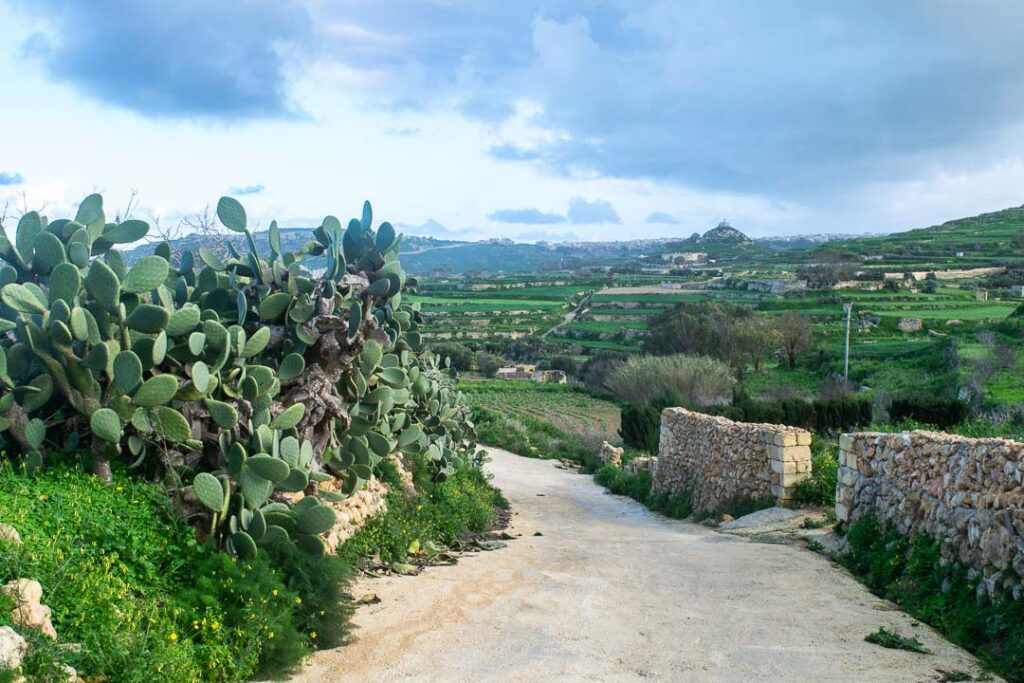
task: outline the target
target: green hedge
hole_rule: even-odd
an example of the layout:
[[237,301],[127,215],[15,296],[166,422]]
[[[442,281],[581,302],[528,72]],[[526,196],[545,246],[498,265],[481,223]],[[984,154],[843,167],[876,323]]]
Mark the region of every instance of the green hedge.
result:
[[900,422],[908,420],[935,425],[944,429],[960,425],[966,421],[970,413],[969,405],[963,400],[934,397],[898,397],[892,401],[889,408],[890,418],[893,422]]

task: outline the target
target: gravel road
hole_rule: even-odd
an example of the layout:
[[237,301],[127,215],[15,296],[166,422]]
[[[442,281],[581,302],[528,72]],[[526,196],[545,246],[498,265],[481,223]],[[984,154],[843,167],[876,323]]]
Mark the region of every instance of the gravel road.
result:
[[[588,477],[558,469],[553,462],[524,458],[493,448],[489,468],[515,511],[510,533],[523,535],[501,550],[464,556],[456,566],[431,568],[419,576],[361,580],[356,591],[378,593],[383,602],[359,610],[355,644],[318,654],[295,681],[569,681],[794,682],[921,683],[940,679],[939,670],[979,673],[974,658],[867,591],[840,568],[816,554],[789,546],[752,542],[653,514],[633,501],[607,494]],[[864,636],[882,626],[905,635],[916,635],[933,654],[923,655],[878,647],[864,642]]]

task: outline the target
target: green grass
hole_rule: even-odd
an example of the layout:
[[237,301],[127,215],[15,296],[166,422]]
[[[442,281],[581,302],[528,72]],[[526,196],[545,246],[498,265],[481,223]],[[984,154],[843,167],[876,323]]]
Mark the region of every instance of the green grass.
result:
[[[57,466],[34,478],[19,477],[7,464],[0,468],[0,518],[20,531],[24,545],[0,544],[0,584],[21,577],[36,579],[43,585],[43,602],[53,609],[53,622],[62,642],[78,643],[81,650],[59,650],[59,658],[85,676],[99,676],[113,682],[236,681],[285,671],[298,664],[320,641],[334,647],[347,629],[347,613],[339,603],[349,575],[348,565],[338,558],[275,558],[273,565],[265,553],[244,562],[196,542],[192,528],[183,523],[160,488],[117,474],[111,486],[76,468]],[[9,625],[9,610],[0,610],[0,625]]]
[[432,482],[421,478],[417,483],[418,497],[407,498],[401,494],[401,483],[396,478],[389,481],[392,492],[387,495],[387,511],[373,517],[350,539],[340,548],[339,555],[354,562],[362,558],[377,556],[384,562],[407,562],[410,547],[416,542],[423,547],[429,541],[449,546],[466,533],[486,531],[492,521],[496,508],[507,508],[508,504],[500,492],[490,484],[485,474],[477,467],[463,467],[441,482]]

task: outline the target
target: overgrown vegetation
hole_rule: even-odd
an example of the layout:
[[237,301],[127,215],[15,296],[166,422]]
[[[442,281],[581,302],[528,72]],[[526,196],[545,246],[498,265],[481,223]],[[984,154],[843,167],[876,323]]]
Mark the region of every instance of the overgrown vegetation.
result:
[[342,546],[340,555],[352,562],[378,554],[381,561],[393,563],[407,562],[410,547],[425,547],[429,541],[450,545],[467,532],[480,532],[486,530],[492,521],[494,510],[508,508],[508,503],[497,489],[490,485],[482,471],[474,467],[463,467],[441,482],[425,481],[418,488],[418,496],[409,498],[400,495],[399,481],[391,481],[392,492],[387,496],[387,511],[371,518],[363,528]]
[[863,518],[852,524],[846,535],[851,550],[843,561],[874,593],[897,604],[911,615],[938,629],[953,642],[978,655],[985,664],[1010,681],[1024,681],[1024,602],[1005,592],[992,596],[978,590],[979,578],[971,578],[966,567],[943,560],[939,541],[922,534],[910,539],[873,518]]
[[[344,598],[351,567],[344,558],[306,554],[282,543],[273,562],[265,553],[240,561],[199,542],[171,507],[161,487],[131,479],[116,468],[109,486],[71,465],[60,465],[30,479],[0,465],[0,518],[19,529],[24,545],[0,544],[0,583],[29,576],[43,584],[45,602],[52,607],[54,624],[63,641],[78,643],[82,649],[46,648],[24,671],[37,674],[56,656],[85,676],[103,676],[113,681],[239,681],[255,675],[272,675],[299,661],[317,645],[337,645],[347,632],[349,609]],[[9,624],[10,609],[0,610],[0,623]]]
[[585,445],[580,438],[562,431],[553,425],[541,419],[527,415],[511,416],[485,408],[478,407],[473,410],[473,420],[475,424],[477,437],[481,443],[496,446],[524,456],[551,459],[565,459],[577,462],[586,470],[592,471],[596,463],[593,449]]
[[651,492],[651,476],[649,472],[643,471],[633,474],[607,463],[600,467],[594,474],[595,481],[608,489],[611,493],[630,497],[651,509],[676,519],[684,519],[693,515],[692,496],[687,492],[674,497],[664,493],[655,494]]
[[[259,251],[241,204],[221,197],[216,215],[241,241],[174,253],[167,242],[129,264],[115,246],[144,238],[150,226],[137,219],[107,222],[99,194],[82,201],[74,220],[49,220],[31,210],[20,217],[13,241],[0,229],[0,370],[0,428],[4,449],[0,518],[27,537],[24,546],[4,547],[4,576],[41,580],[61,638],[83,644],[81,652],[56,653],[88,674],[114,681],[238,680],[288,671],[316,647],[341,643],[352,606],[344,597],[353,555],[327,556],[321,535],[336,525],[335,503],[358,491],[389,454],[399,451],[416,462],[417,481],[427,497],[414,505],[397,495],[393,503],[399,524],[367,536],[383,554],[395,555],[410,536],[439,543],[486,524],[497,498],[475,467],[478,461],[468,406],[446,367],[422,347],[419,307],[401,301],[415,285],[396,259],[401,238],[386,221],[374,227],[369,203],[346,227],[329,215],[299,251],[284,251],[276,222],[269,225],[268,250]],[[38,643],[23,673],[42,677],[52,649]],[[325,259],[326,271],[317,276],[303,267],[306,257]]]
[[838,456],[838,445],[835,440],[815,435],[812,439],[812,468],[810,476],[798,482],[794,495],[794,501],[799,504],[814,505],[830,508],[834,507],[839,465]]

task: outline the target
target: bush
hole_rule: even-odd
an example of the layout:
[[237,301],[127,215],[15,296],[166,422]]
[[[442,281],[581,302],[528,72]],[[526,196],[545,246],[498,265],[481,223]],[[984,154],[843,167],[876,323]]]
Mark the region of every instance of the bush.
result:
[[[0,583],[27,576],[43,584],[44,600],[53,610],[53,621],[62,641],[80,643],[81,651],[59,650],[60,656],[85,676],[101,676],[121,682],[204,680],[239,681],[260,673],[280,672],[294,666],[311,650],[315,640],[338,642],[347,627],[347,612],[334,613],[328,621],[316,621],[306,614],[317,604],[327,613],[332,602],[320,602],[324,594],[341,595],[348,577],[347,570],[326,571],[337,559],[305,555],[291,547],[285,551],[304,562],[305,572],[290,560],[275,568],[264,552],[243,562],[196,542],[192,529],[181,522],[159,487],[129,479],[115,470],[112,486],[73,467],[55,467],[33,478],[18,476],[8,464],[0,468],[0,518],[19,530],[24,545],[0,545]],[[0,624],[8,623],[9,610],[0,610]]]
[[652,404],[669,396],[683,405],[703,406],[721,402],[730,395],[735,380],[728,364],[705,356],[674,355],[633,357],[611,372],[606,381],[609,390],[622,400],[635,403]]
[[839,464],[837,457],[837,444],[833,441],[827,441],[816,435],[812,441],[812,471],[811,476],[799,482],[794,493],[794,501],[799,503],[829,507],[834,506]]
[[595,481],[608,489],[611,493],[630,497],[651,509],[676,519],[683,519],[693,514],[692,497],[688,492],[678,496],[670,496],[664,493],[656,494],[651,493],[652,479],[650,472],[643,471],[633,474],[611,464],[606,464],[599,468],[594,475]]
[[785,399],[777,401],[761,401],[753,399],[745,394],[739,394],[734,401],[734,408],[738,409],[739,419],[746,422],[782,424],[806,429],[824,434],[850,430],[872,423],[872,401],[866,398],[847,396],[831,399],[821,399],[810,401],[797,398]]
[[650,453],[657,453],[659,445],[661,421],[660,409],[647,405],[627,404],[621,408],[621,423],[619,434],[626,445]]
[[909,420],[934,425],[944,429],[956,426],[965,422],[969,415],[969,405],[964,401],[956,399],[933,397],[903,397],[892,400],[889,408],[890,418],[894,423]]
[[982,662],[1010,681],[1024,681],[1024,600],[1018,600],[1006,592],[992,597],[977,592],[978,578],[970,579],[966,566],[943,561],[940,542],[924,534],[909,539],[873,518],[862,518],[853,524],[846,535],[850,549],[843,562],[879,596],[895,602],[914,617],[938,629],[953,642],[978,655]]

